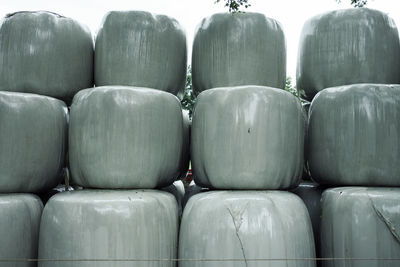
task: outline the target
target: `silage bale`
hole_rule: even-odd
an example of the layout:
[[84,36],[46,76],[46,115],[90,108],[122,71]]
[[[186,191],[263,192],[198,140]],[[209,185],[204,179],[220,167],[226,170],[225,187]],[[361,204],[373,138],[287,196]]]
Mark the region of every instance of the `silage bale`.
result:
[[342,187],[326,190],[322,196],[321,237],[321,258],[339,258],[348,260],[332,260],[322,261],[322,267],[343,267],[347,266],[358,267],[387,267],[394,267],[399,265],[400,251],[400,188],[393,188]]
[[[179,267],[220,267],[245,266],[262,267],[266,266],[289,267],[315,267],[314,257],[315,253],[313,235],[310,219],[306,208],[300,198],[291,193],[280,191],[217,191],[198,194],[190,198],[184,210],[179,235]],[[199,261],[192,261],[187,259],[199,259]],[[295,259],[309,259],[307,260],[293,260]]]
[[112,85],[122,85],[153,88],[172,93],[176,95],[183,96],[186,78],[187,52],[185,32],[176,20],[170,17],[163,15],[158,15],[147,12],[139,11],[112,11],[106,14],[101,25],[96,38],[95,48],[95,82],[96,86]]
[[180,163],[183,138],[183,119],[179,100],[172,94],[153,89],[122,86],[106,86],[81,91],[75,96],[71,108],[69,135],[69,153],[71,173],[75,183],[84,187],[105,188],[153,188],[170,184],[178,178],[180,173]]
[[35,12],[25,11],[7,15],[0,24],[0,91],[8,91],[34,93],[58,98],[68,102],[72,99],[75,93],[82,89],[93,86],[93,42],[91,34],[87,27],[72,19],[64,17],[54,13],[42,11]]
[[0,178],[0,192],[37,192],[52,188],[57,185],[61,178],[62,170],[65,164],[65,155],[66,151],[68,110],[64,102],[50,97],[24,93],[6,92],[0,92]]
[[36,267],[37,263],[33,261],[28,261],[28,259],[36,259],[38,256],[39,229],[43,205],[41,201],[37,196],[30,194],[0,194],[0,264],[1,267]]
[[192,64],[194,93],[198,94],[203,91],[211,88],[246,85],[259,85],[280,88],[285,88],[286,70],[286,47],[284,34],[280,23],[273,19],[269,18],[262,14],[247,12],[235,14],[222,13],[203,19],[196,31],[193,46]]
[[325,88],[358,83],[370,83],[395,84],[400,83],[400,46],[398,32],[394,20],[380,11],[364,8],[355,8],[333,11],[312,17],[304,24],[300,39],[297,69],[297,89],[305,91],[306,98],[310,100],[320,91]]
[[60,193],[52,197],[44,208],[40,226],[39,247],[39,259],[67,259],[67,261],[40,261],[38,267],[68,267],[72,266],[101,267],[113,266],[118,267],[128,266],[149,267],[174,267],[176,263],[167,259],[177,259],[178,223],[178,210],[176,201],[170,193],[152,190],[79,190],[77,191]]
[[333,185],[396,186],[400,186],[400,85],[360,84],[328,88],[317,94],[311,104],[309,113],[308,144],[308,162],[312,178],[320,184]]
[[198,97],[193,116],[191,143],[191,156],[193,172],[196,183],[204,187],[210,187],[218,189],[286,189],[297,185],[300,181],[303,168],[303,153],[306,124],[306,118],[300,102],[295,96],[283,90],[268,87],[254,86],[241,86],[210,89],[201,93]]

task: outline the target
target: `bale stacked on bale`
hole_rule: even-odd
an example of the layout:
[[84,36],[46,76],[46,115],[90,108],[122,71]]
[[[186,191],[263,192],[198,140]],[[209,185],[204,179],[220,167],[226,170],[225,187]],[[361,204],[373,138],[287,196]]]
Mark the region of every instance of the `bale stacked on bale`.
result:
[[[304,90],[308,99],[312,100],[309,112],[308,141],[308,161],[312,178],[319,183],[329,186],[367,186],[365,187],[341,187],[325,191],[322,198],[321,245],[320,256],[326,258],[348,258],[343,261],[335,260],[322,262],[321,266],[397,266],[397,262],[389,259],[398,258],[399,252],[397,226],[400,222],[400,210],[393,206],[400,196],[397,188],[373,188],[381,186],[397,187],[400,185],[399,172],[400,105],[400,45],[396,26],[391,18],[379,11],[367,9],[350,9],[326,13],[312,18],[304,26],[300,43],[297,80],[298,89]],[[358,258],[370,258],[369,262],[356,260]]]
[[[198,96],[193,115],[191,150],[193,173],[196,184],[217,190],[213,192],[197,194],[189,199],[185,207],[182,218],[179,247],[180,266],[265,266],[269,264],[301,266],[315,266],[315,260],[297,262],[282,259],[315,258],[315,252],[311,222],[304,203],[294,194],[280,191],[243,191],[250,189],[264,190],[273,189],[287,189],[298,184],[302,175],[306,118],[299,100],[288,92],[277,88],[283,88],[285,84],[285,39],[279,23],[260,14],[247,13],[245,14],[218,14],[203,20],[196,34],[193,47],[193,86]],[[202,259],[193,262],[186,259]],[[236,191],[216,191],[234,189]]]
[[[70,266],[75,260],[88,259],[86,266],[114,266],[131,266],[133,260],[136,266],[176,266],[172,260],[177,258],[178,218],[179,205],[172,194],[152,189],[169,186],[187,170],[187,156],[189,143],[187,139],[189,128],[184,121],[179,99],[175,96],[181,93],[184,86],[186,71],[186,42],[184,33],[176,20],[165,16],[135,11],[123,12],[110,12],[105,17],[96,39],[95,64],[95,78],[96,88],[83,90],[75,95],[71,107],[69,135],[71,173],[74,182],[85,190],[58,194],[49,200],[44,210],[40,233],[39,257],[44,258],[66,258],[73,262],[41,262],[38,266]],[[55,232],[61,237],[54,240]],[[183,192],[176,197],[183,197]]]
[[0,195],[1,232],[0,251],[0,259],[14,259],[2,266],[34,266],[38,264],[27,260],[37,258],[39,226],[43,205],[38,197],[19,193],[23,192],[36,193],[43,193],[55,186],[62,180],[62,172],[64,168],[67,148],[68,114],[67,106],[63,101],[69,103],[77,91],[93,86],[93,42],[89,29],[74,20],[47,11],[31,12],[24,11],[7,15],[0,23],[0,152],[0,193],[10,193]]

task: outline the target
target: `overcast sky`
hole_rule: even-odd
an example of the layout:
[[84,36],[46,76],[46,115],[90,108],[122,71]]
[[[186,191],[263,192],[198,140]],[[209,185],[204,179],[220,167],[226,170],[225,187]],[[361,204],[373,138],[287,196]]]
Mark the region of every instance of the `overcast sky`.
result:
[[[63,1],[51,0],[0,0],[0,17],[16,11],[27,10],[47,10],[55,12],[65,16],[73,18],[88,26],[91,30],[93,34],[95,34],[101,22],[102,18],[108,11],[115,10],[143,10],[171,16],[178,20],[182,26],[186,29],[188,44],[188,50],[191,54],[191,47],[194,34],[197,25],[202,19],[215,13],[226,11],[222,3],[214,4],[215,0],[100,0],[68,0]],[[250,12],[257,12],[262,13],[281,22],[285,32],[287,47],[287,75],[295,79],[297,52],[298,42],[302,26],[307,19],[317,14],[337,9],[350,8],[349,4],[350,0],[342,0],[343,3],[339,4],[334,0],[249,0],[252,6],[246,10]],[[400,0],[369,0],[367,7],[377,9],[386,13],[395,20],[396,25],[400,26]]]

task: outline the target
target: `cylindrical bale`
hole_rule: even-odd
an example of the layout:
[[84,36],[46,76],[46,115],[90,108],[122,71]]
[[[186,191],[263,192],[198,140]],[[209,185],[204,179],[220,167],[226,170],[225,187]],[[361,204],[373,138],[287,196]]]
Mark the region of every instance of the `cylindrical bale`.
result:
[[[315,257],[313,234],[310,219],[306,208],[300,198],[293,194],[280,191],[214,191],[195,195],[190,199],[185,208],[182,219],[179,237],[179,267],[219,267],[223,266],[230,267],[248,266],[259,267],[263,266],[290,267],[315,267],[315,261],[310,259]],[[185,261],[185,259],[201,259],[204,261]],[[305,259],[309,260],[294,260],[292,259]]]
[[107,188],[151,188],[172,183],[179,175],[179,171],[183,136],[183,129],[182,114],[179,100],[172,94],[153,89],[118,86],[108,86],[80,91],[75,97],[71,109],[69,134],[69,152],[71,172],[75,183],[84,187]]
[[304,24],[300,39],[297,68],[297,89],[305,91],[305,97],[311,100],[315,94],[325,88],[358,83],[372,83],[395,84],[400,83],[400,47],[398,31],[393,19],[389,18],[386,14],[379,11],[365,8],[338,10],[322,14],[311,18]]
[[323,267],[343,267],[347,266],[356,267],[394,267],[399,266],[400,250],[400,188],[388,188],[344,187],[326,190],[322,196],[321,243],[321,257],[326,258],[345,258],[349,260],[330,260],[321,262]]
[[75,93],[82,89],[93,86],[93,41],[89,29],[72,19],[64,17],[54,13],[42,11],[34,12],[23,11],[7,15],[0,23],[0,90],[8,91],[34,93],[58,98],[67,102],[71,101]]
[[95,82],[96,86],[110,85],[124,85],[153,88],[172,93],[176,95],[183,96],[186,78],[187,52],[185,32],[176,20],[164,15],[156,15],[151,13],[140,11],[112,11],[106,14],[101,25],[96,38],[95,48]]
[[299,196],[303,201],[309,213],[312,224],[314,237],[315,241],[316,253],[317,257],[319,257],[320,245],[320,232],[321,210],[321,196],[323,191],[322,187],[315,183],[309,182],[303,182],[297,187],[290,191]]
[[36,259],[38,255],[39,227],[43,206],[42,202],[37,196],[29,194],[0,194],[0,267],[36,267],[37,263],[32,261],[28,261],[28,259]]
[[210,89],[203,92],[198,96],[193,117],[191,151],[191,158],[195,182],[203,186],[219,189],[282,189],[292,187],[297,185],[302,174],[306,118],[300,103],[296,97],[284,90],[267,87],[255,86],[241,86]]
[[[120,190],[81,190],[77,191],[60,193],[52,197],[44,208],[40,227],[39,248],[39,259],[56,259],[60,261],[40,261],[38,267],[70,267],[74,266],[87,267],[106,267],[110,266],[121,267],[126,266],[151,267],[175,267],[175,262],[168,260],[177,258],[178,214],[177,205],[173,196],[166,192],[147,190],[136,191]],[[79,261],[83,259],[88,261]]]
[[358,84],[325,89],[315,96],[310,108],[308,135],[308,160],[312,178],[320,184],[335,185],[395,186],[400,186],[400,85]]
[[26,93],[4,92],[0,92],[0,192],[37,192],[52,188],[58,184],[64,166],[67,136],[67,123],[68,117],[66,105],[61,101],[53,98]]
[[222,13],[203,19],[196,31],[193,46],[192,64],[193,76],[193,85],[196,95],[209,88],[246,85],[257,85],[281,88],[285,88],[286,70],[286,48],[285,37],[280,23],[273,19],[265,17],[265,15],[257,13],[246,12],[236,14]]

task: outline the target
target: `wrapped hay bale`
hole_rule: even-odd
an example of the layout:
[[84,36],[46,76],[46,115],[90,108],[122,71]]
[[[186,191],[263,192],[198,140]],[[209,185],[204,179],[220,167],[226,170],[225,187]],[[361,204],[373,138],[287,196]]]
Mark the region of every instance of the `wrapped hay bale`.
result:
[[400,47],[398,31],[394,21],[382,12],[365,8],[338,10],[322,14],[309,19],[304,25],[300,39],[297,70],[297,89],[305,91],[305,97],[310,100],[320,91],[325,88],[358,83],[372,83],[393,84],[400,83]]
[[121,86],[106,86],[81,91],[75,96],[71,109],[69,136],[70,149],[69,153],[71,173],[75,182],[83,187],[106,188],[154,188],[165,185],[169,185],[179,177],[183,138],[183,119],[179,100],[172,94],[152,89]]
[[[321,244],[321,258],[345,258],[349,260],[337,260],[323,261],[322,267],[342,267],[346,266],[359,267],[380,267],[384,266],[393,267],[398,266],[400,255],[400,188],[376,188],[354,187],[344,187],[326,190],[322,195]],[[368,260],[355,260],[357,259],[370,259]]]
[[[39,259],[67,259],[71,261],[40,261],[38,267],[65,267],[69,266],[102,267],[110,266],[121,267],[125,266],[154,267],[174,267],[175,263],[167,259],[177,259],[178,223],[178,210],[176,200],[171,194],[159,191],[145,190],[136,191],[132,190],[80,190],[76,191],[60,193],[52,197],[44,208],[40,227],[39,248]],[[156,261],[159,259],[166,259],[163,261]],[[86,262],[81,259],[88,259]]]
[[320,92],[314,99],[311,105],[309,113],[308,144],[308,161],[312,178],[320,184],[333,185],[396,186],[400,186],[400,85],[360,84],[328,88]]
[[0,194],[0,260],[4,260],[9,259],[9,261],[1,261],[0,266],[5,267],[36,267],[38,263],[31,261],[27,261],[27,259],[37,259],[38,255],[39,228],[43,206],[42,202],[37,196],[30,194]]
[[95,44],[96,48],[95,55],[95,82],[96,86],[110,85],[122,85],[153,88],[169,92],[176,95],[183,96],[186,77],[187,51],[185,34],[182,28],[176,20],[164,15],[157,15],[141,11],[110,11],[104,18],[97,35]]
[[[315,257],[313,234],[310,219],[306,208],[300,198],[293,194],[287,192],[273,191],[217,191],[198,194],[190,198],[184,210],[179,235],[179,249],[180,267],[213,267],[250,266],[259,267],[266,266],[315,267],[315,260],[292,260],[296,259],[310,259]],[[203,259],[199,261],[185,261],[185,259]]]
[[61,99],[67,102],[71,101],[75,93],[82,89],[93,86],[93,41],[89,29],[76,21],[54,13],[42,11],[34,12],[23,11],[7,15],[0,23],[0,90],[5,91],[24,92],[50,96]]
[[302,174],[304,153],[303,149],[305,136],[306,118],[299,100],[291,94],[283,90],[273,88],[257,86],[242,86],[211,89],[203,92],[198,96],[193,117],[191,151],[192,166],[196,184],[217,189],[285,189],[295,186],[299,183]]
[[263,14],[246,12],[235,14],[224,13],[216,14],[203,20],[198,27],[195,36],[193,44],[192,66],[193,74],[193,85],[196,95],[209,88],[247,85],[259,85],[280,88],[285,88],[286,70],[286,47],[284,34],[280,23],[273,19],[265,17]]
[[67,135],[67,127],[68,113],[66,105],[61,101],[53,98],[26,93],[0,92],[0,178],[0,192],[38,192],[52,188],[57,185],[61,178],[62,171],[65,164],[65,159]]

